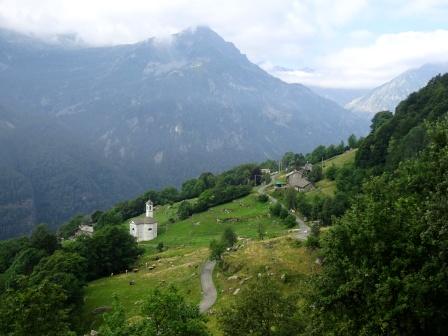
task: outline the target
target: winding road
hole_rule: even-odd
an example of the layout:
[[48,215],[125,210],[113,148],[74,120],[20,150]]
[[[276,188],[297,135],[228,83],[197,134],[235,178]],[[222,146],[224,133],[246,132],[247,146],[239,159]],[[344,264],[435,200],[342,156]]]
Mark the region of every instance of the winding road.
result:
[[215,286],[213,282],[213,270],[215,266],[216,262],[208,260],[204,265],[201,272],[201,284],[203,295],[202,299],[199,305],[199,309],[201,313],[208,311],[215,302],[217,298],[217,292]]
[[[213,282],[213,271],[217,261],[212,261],[208,260],[205,263],[201,271],[201,282],[202,292],[203,296],[199,306],[200,313],[205,313],[213,306],[216,301],[217,297],[217,291]],[[296,238],[300,240],[304,240],[308,237],[310,230],[303,220],[296,214],[294,214],[298,228]],[[278,202],[278,200],[267,193],[266,192],[266,188],[272,185],[272,181],[271,183],[260,187],[257,189],[257,193],[267,195],[271,202],[274,203]],[[284,208],[283,204],[279,203],[283,206]]]
[[[296,238],[300,240],[306,240],[310,232],[310,229],[300,217],[295,213],[292,214],[296,217],[296,222],[298,225],[298,229],[297,233]],[[287,210],[286,207],[275,198],[270,195],[266,192],[266,189],[273,184],[273,179],[274,181],[277,176],[278,175],[273,175],[270,183],[259,187],[257,191],[258,191],[259,194],[263,194],[267,196],[272,203],[276,203],[279,202],[281,206]]]

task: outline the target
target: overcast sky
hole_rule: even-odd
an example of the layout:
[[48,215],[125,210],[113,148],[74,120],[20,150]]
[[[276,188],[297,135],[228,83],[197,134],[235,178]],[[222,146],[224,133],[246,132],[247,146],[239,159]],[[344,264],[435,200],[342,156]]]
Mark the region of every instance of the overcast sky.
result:
[[[329,87],[371,87],[379,85],[406,70],[430,62],[448,62],[448,0],[227,0],[223,1],[209,0],[0,0],[0,26],[6,28],[48,37],[54,34],[76,33],[81,39],[91,44],[99,45],[135,42],[153,36],[166,36],[192,26],[206,25],[234,44],[254,62],[287,81]],[[279,71],[278,67],[288,68],[292,71]]]

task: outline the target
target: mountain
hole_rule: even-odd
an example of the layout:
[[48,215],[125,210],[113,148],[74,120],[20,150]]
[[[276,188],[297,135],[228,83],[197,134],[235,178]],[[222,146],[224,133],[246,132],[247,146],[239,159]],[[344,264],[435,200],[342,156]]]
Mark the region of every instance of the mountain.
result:
[[207,27],[184,30],[164,40],[153,38],[135,44],[101,47],[48,43],[9,31],[0,31],[0,104],[7,111],[0,123],[6,130],[2,147],[10,157],[1,169],[23,182],[22,195],[14,196],[15,187],[8,179],[0,184],[2,192],[0,226],[7,229],[1,237],[27,232],[32,224],[43,221],[55,226],[77,212],[88,212],[139,193],[146,189],[179,184],[186,179],[205,171],[219,171],[243,162],[276,158],[286,151],[308,151],[320,144],[336,143],[353,133],[362,134],[365,130],[365,121],[334,103],[317,95],[302,85],[285,83],[271,76],[248,60],[236,47]]
[[357,112],[365,113],[372,115],[380,111],[394,111],[398,104],[400,102],[405,99],[413,92],[417,91],[426,85],[430,79],[438,74],[442,74],[448,72],[448,63],[443,63],[439,64],[426,64],[419,68],[409,70],[398,76],[386,83],[364,95],[353,100],[344,106],[348,109]]
[[329,88],[314,86],[310,86],[310,89],[319,95],[327,99],[332,100],[342,106],[344,106],[349,103],[353,100],[369,92],[369,89],[355,89],[333,88]]

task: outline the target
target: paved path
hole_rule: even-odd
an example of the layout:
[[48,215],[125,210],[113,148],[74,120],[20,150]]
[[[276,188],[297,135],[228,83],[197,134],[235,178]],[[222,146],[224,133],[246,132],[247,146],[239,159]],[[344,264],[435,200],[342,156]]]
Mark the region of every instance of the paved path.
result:
[[[298,229],[296,238],[300,240],[306,240],[310,232],[310,229],[300,217],[295,213],[292,214],[296,217],[296,222],[298,225]],[[266,188],[272,185],[273,183],[272,181],[276,179],[277,175],[275,175],[271,177],[271,182],[258,188],[258,193],[267,195],[271,202],[274,203],[278,202],[278,200],[267,193],[266,192]],[[287,208],[284,205],[280,203],[282,207]]]
[[213,282],[213,270],[215,266],[216,262],[214,261],[207,261],[204,265],[201,272],[201,285],[202,289],[203,297],[199,305],[199,309],[201,313],[208,311],[215,302],[217,298],[217,292],[215,286]]

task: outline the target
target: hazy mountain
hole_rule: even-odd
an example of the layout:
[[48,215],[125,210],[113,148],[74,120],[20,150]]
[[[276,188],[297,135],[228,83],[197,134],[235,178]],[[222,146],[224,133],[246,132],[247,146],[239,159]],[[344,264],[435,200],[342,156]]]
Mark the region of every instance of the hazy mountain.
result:
[[332,100],[342,106],[344,106],[349,103],[353,100],[369,92],[369,89],[355,89],[333,88],[328,88],[313,86],[309,88],[319,95],[327,99]]
[[417,91],[426,85],[430,79],[438,74],[442,74],[448,72],[448,63],[443,63],[441,64],[426,64],[419,68],[409,70],[377,88],[373,89],[368,93],[349,102],[345,107],[350,110],[369,114],[375,114],[376,112],[388,110],[393,112],[398,104],[405,99],[413,92]]
[[[204,171],[216,171],[244,162],[276,157],[289,150],[306,152],[319,144],[337,143],[353,132],[360,133],[365,130],[365,122],[333,102],[322,98],[302,85],[285,83],[271,76],[252,63],[232,45],[208,28],[200,27],[179,33],[166,40],[150,39],[136,44],[90,48],[45,43],[25,36],[5,31],[0,32],[0,104],[13,112],[13,121],[3,117],[5,143],[4,150],[12,152],[15,157],[7,164],[9,172],[23,181],[23,196],[11,197],[13,186],[4,181],[0,187],[4,193],[0,206],[4,214],[12,208],[17,210],[10,220],[0,219],[0,226],[14,226],[16,233],[28,231],[24,224],[40,221],[56,224],[77,212],[90,211],[149,188],[179,183]],[[20,213],[18,205],[29,204],[30,213]],[[42,188],[52,191],[43,193]]]

